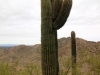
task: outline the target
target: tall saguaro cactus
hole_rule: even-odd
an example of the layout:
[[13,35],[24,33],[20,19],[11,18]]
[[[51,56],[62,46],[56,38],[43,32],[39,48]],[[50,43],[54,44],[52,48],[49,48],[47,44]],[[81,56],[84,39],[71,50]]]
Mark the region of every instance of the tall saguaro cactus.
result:
[[75,32],[73,30],[71,33],[71,44],[72,56],[72,75],[76,75],[76,43]]
[[69,15],[72,5],[72,0],[41,0],[41,49],[42,61],[41,59],[42,67],[42,75],[58,75],[59,70],[58,57],[58,51],[57,36],[57,30],[61,28],[63,26],[67,19]]

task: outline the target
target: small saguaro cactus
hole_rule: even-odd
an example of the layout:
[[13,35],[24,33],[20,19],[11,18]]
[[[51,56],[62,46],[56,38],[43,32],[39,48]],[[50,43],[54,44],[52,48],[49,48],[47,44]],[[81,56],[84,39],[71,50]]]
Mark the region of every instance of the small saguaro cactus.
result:
[[72,59],[72,75],[76,75],[76,45],[75,32],[73,30],[71,33],[71,47]]
[[57,30],[61,28],[63,26],[67,19],[69,15],[72,5],[72,0],[41,0],[41,52],[42,60],[41,58],[42,71],[42,75],[58,75],[59,70],[58,57],[58,49],[57,34]]

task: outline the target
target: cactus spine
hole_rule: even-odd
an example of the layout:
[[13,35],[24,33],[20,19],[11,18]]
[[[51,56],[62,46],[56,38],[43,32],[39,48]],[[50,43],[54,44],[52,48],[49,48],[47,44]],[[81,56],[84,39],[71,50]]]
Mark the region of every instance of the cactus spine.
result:
[[42,75],[58,75],[59,70],[58,57],[58,49],[57,34],[57,30],[61,28],[63,26],[67,19],[69,15],[72,5],[72,1],[70,0],[41,0],[41,52],[42,60],[41,58],[42,70]]
[[71,48],[72,52],[71,50],[72,54],[72,75],[76,75],[76,45],[75,32],[73,30],[71,33]]

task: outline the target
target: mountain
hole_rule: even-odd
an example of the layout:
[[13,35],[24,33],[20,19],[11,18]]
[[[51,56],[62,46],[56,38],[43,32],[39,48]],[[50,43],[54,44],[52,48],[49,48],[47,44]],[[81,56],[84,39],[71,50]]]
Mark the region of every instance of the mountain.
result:
[[[33,46],[20,45],[16,46],[15,46],[9,49],[0,48],[0,63],[1,61],[4,62],[12,62],[19,61],[19,63],[23,63],[25,64],[30,62],[39,61],[41,60],[41,44],[37,44]],[[100,42],[98,42],[88,41],[80,38],[76,38],[77,54],[78,56],[82,54],[83,51],[84,53],[84,51],[88,53],[88,54],[95,55],[100,54]],[[68,38],[64,38],[58,39],[59,58],[64,57],[62,56],[71,57],[71,39],[69,36]]]
[[0,61],[7,62],[12,62],[19,61],[19,63],[26,62],[24,63],[28,63],[34,61],[35,59],[39,59],[40,61],[40,56],[39,58],[40,54],[40,45],[29,46],[23,45],[17,45],[19,46],[15,46],[7,50],[5,49],[1,49],[0,52]]

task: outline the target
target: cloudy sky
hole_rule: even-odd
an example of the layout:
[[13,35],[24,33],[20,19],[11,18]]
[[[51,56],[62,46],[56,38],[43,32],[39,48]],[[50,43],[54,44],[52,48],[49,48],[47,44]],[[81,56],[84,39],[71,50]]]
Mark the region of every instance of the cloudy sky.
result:
[[[42,0],[0,0],[0,44],[24,44],[29,45],[40,44],[41,32],[41,16],[40,1]],[[100,41],[100,33],[99,35],[100,29],[100,0],[73,0],[73,6],[69,17],[66,23],[63,28],[59,29],[58,32],[58,38],[67,37],[69,37],[72,30],[74,30],[76,33],[76,37],[82,38],[91,41]]]

